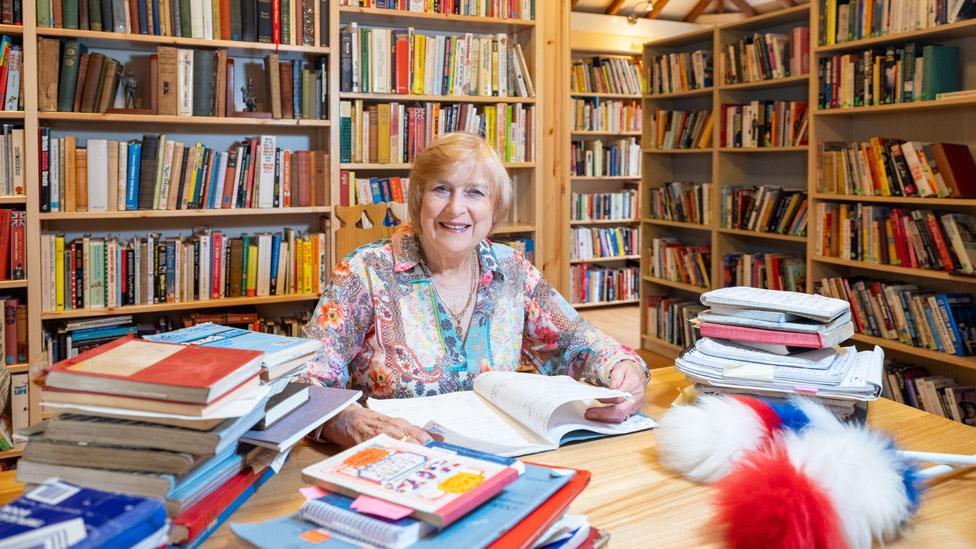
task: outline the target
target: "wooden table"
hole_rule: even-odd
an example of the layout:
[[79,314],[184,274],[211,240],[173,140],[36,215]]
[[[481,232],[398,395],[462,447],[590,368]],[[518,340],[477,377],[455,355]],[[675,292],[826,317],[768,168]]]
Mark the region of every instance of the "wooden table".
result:
[[[592,472],[591,484],[572,505],[571,512],[586,514],[591,524],[610,531],[612,547],[677,547],[722,546],[709,524],[711,489],[661,469],[658,462],[654,431],[570,445],[557,451],[532,456],[531,460],[549,464],[585,468]],[[976,470],[970,470],[932,485],[913,525],[900,540],[888,547],[937,547],[941,549],[976,546]],[[883,399],[869,405],[869,423],[892,434],[901,447],[911,450],[976,454],[976,429]],[[295,512],[304,500],[297,490],[303,486],[299,472],[306,466],[327,457],[325,449],[303,444],[296,448],[281,472],[274,477],[217,531],[204,547],[238,547],[243,544],[229,530],[229,522],[258,522]],[[655,370],[648,391],[644,413],[659,418],[677,395],[677,388],[688,384],[672,367]]]

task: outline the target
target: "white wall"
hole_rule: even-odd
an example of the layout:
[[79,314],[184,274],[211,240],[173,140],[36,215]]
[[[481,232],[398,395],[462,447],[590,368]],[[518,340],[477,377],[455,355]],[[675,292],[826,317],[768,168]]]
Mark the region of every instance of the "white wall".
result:
[[633,24],[629,24],[626,17],[574,12],[570,20],[570,43],[572,47],[601,48],[611,50],[629,50],[640,51],[643,43],[673,35],[682,34],[702,28],[701,25],[690,23],[641,18]]

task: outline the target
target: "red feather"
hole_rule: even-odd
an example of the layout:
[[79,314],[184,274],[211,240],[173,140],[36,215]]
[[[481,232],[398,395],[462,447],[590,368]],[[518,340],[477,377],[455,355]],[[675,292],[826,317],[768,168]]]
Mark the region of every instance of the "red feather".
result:
[[840,526],[840,520],[829,497],[810,478],[796,470],[783,447],[779,444],[770,450],[753,452],[744,457],[736,469],[717,483],[717,519],[725,531],[726,540],[732,548],[769,548],[790,549],[811,548],[834,549],[848,547]]

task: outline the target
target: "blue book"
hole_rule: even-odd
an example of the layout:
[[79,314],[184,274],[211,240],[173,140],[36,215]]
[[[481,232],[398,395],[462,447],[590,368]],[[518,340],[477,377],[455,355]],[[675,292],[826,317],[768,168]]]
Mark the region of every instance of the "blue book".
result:
[[212,209],[220,207],[219,203],[222,192],[219,178],[220,166],[226,153],[216,153],[216,150],[214,154],[214,159],[210,176],[208,203],[207,207]]
[[[126,199],[125,206],[126,210],[138,210],[139,187],[141,167],[141,151],[142,145],[138,142],[130,142],[128,149],[127,176],[126,191]],[[144,12],[140,9],[141,16],[144,16]],[[141,9],[144,3],[140,3]]]
[[302,61],[294,61],[293,65],[293,115],[296,120],[302,118],[302,113],[301,108],[303,103],[301,91],[302,89]]
[[224,326],[208,322],[169,332],[144,336],[144,339],[160,342],[197,345],[244,350],[252,350],[264,352],[263,363],[268,366],[275,365],[315,352],[322,347],[322,342],[314,340],[277,335]]
[[380,178],[370,178],[369,181],[370,187],[373,203],[378,204],[384,202],[383,196],[382,192],[380,188]]
[[152,0],[152,11],[154,15],[153,20],[152,30],[152,34],[156,36],[161,36],[159,21],[160,21],[159,13],[160,15],[159,4],[159,0]]
[[74,343],[115,336],[120,337],[132,333],[138,333],[138,326],[113,326],[95,329],[90,331],[86,330],[84,334],[80,334],[73,332],[71,336]]
[[280,234],[275,233],[272,237],[271,255],[270,276],[270,291],[271,295],[277,295],[279,261],[281,238]]
[[129,531],[150,532],[137,541],[140,541],[159,530],[166,524],[166,510],[161,500],[119,494],[81,487],[56,479],[50,479],[35,489],[0,509],[0,536],[5,546],[38,547],[51,543],[55,546],[71,546],[75,548],[115,547],[132,546],[124,540],[131,539]]
[[138,2],[138,11],[139,27],[138,32],[141,34],[150,34],[150,31],[148,21],[148,15],[145,2]]
[[[570,471],[565,474],[547,467],[525,464],[526,471],[514,482],[502,490],[499,494],[435,535],[421,539],[411,547],[422,549],[454,549],[460,547],[476,549],[485,547],[516,525],[567,483],[575,473]],[[262,523],[246,524],[231,523],[231,529],[240,538],[260,548],[293,549],[319,548],[340,549],[357,549],[363,545],[358,542],[346,542],[335,536],[317,545],[298,537],[307,531],[319,528],[316,524],[303,520],[298,513]]]

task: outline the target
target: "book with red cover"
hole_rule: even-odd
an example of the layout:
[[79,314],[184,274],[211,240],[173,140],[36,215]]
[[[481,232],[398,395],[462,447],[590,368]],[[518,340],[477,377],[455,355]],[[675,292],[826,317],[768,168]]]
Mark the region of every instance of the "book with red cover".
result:
[[105,345],[100,346],[53,365],[49,368],[45,382],[48,387],[75,392],[100,392],[119,396],[189,403],[208,404],[259,374],[262,353],[257,351],[230,349],[194,345],[188,346],[142,340],[130,335]]
[[783,345],[789,347],[801,347],[818,349],[833,346],[847,339],[853,335],[853,323],[848,322],[831,331],[820,333],[810,333],[754,328],[707,322],[700,322],[698,326],[702,337],[719,338],[745,342],[752,342],[777,345]]
[[[569,506],[589,484],[591,473],[587,470],[560,467],[560,469],[571,469],[577,473],[562,487],[541,505],[524,518],[521,522],[492,543],[487,549],[495,549],[522,548],[531,547],[538,538],[557,520],[564,515]],[[551,468],[551,465],[532,464]]]

